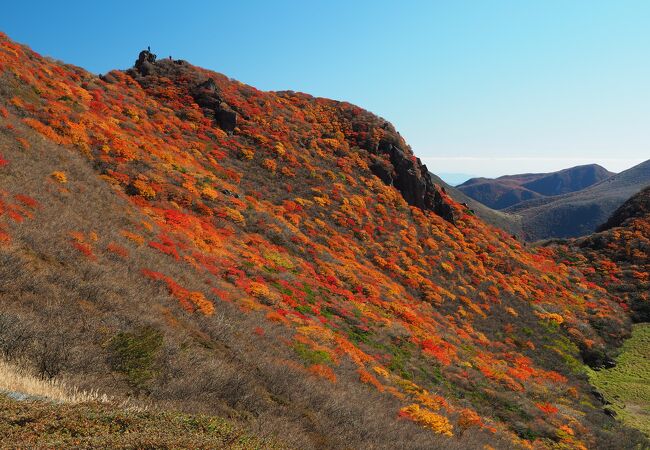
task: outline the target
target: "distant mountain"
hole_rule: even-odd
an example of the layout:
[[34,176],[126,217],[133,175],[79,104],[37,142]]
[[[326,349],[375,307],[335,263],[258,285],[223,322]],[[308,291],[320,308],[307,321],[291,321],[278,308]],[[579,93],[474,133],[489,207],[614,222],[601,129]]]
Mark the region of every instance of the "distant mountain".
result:
[[554,196],[578,191],[595,184],[610,177],[613,173],[596,164],[578,166],[551,173],[523,174],[503,176],[495,179],[483,178],[473,178],[460,185],[458,189],[474,199],[494,209],[504,209],[525,201],[548,196]]
[[520,203],[504,210],[504,212],[520,216],[522,228],[528,240],[584,236],[592,232],[601,224],[607,221],[610,215],[629,198],[650,184],[650,159],[623,172],[612,176],[583,190],[558,196],[539,198]]
[[461,204],[466,204],[468,211],[473,213],[488,224],[502,229],[513,235],[522,236],[522,230],[519,216],[507,214],[488,207],[470,197],[456,187],[450,185],[439,176],[435,174],[430,173],[433,182],[445,189],[446,192],[452,199]]

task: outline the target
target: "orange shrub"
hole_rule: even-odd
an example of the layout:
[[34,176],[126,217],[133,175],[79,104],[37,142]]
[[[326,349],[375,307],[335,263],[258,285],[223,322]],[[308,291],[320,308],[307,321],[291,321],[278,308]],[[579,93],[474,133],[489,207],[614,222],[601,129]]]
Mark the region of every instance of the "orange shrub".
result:
[[436,433],[448,436],[453,436],[452,429],[453,431],[453,426],[446,417],[430,411],[424,408],[421,408],[419,404],[411,404],[411,405],[404,407],[400,410],[400,416],[407,417],[414,421],[419,423],[432,430]]

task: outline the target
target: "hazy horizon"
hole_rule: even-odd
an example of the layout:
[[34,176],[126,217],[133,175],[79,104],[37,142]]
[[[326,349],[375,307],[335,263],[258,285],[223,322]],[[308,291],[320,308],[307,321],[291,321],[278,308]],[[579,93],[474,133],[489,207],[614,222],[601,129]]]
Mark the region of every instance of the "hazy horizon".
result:
[[[495,158],[465,157],[425,157],[421,159],[429,170],[437,175],[445,181],[453,185],[460,184],[468,179],[477,177],[496,178],[506,175],[511,175],[529,173],[542,173],[553,172],[581,165],[596,164],[601,166],[611,172],[620,173],[645,161],[649,158],[631,159],[608,159],[570,158],[558,159],[536,158],[532,157],[528,158],[507,157]],[[513,171],[506,171],[498,167],[485,169],[487,160],[495,163],[504,162],[509,162],[508,169],[514,165],[521,170]],[[456,168],[461,168],[463,172],[456,172]],[[463,180],[457,182],[454,180]]]

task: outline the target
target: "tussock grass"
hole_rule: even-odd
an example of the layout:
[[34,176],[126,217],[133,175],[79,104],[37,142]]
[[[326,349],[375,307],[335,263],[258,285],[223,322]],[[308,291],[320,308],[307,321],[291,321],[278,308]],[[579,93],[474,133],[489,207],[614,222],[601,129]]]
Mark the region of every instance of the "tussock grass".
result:
[[57,402],[75,404],[79,403],[94,402],[108,403],[110,400],[108,396],[100,394],[98,391],[83,391],[73,386],[69,386],[63,380],[53,379],[48,380],[40,378],[34,375],[27,370],[16,365],[0,360],[0,392],[23,394],[32,397],[43,398]]

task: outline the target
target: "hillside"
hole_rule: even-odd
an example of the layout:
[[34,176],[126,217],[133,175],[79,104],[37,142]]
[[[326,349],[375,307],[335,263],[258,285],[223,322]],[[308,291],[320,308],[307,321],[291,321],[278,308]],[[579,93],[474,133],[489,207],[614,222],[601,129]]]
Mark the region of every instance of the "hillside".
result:
[[519,221],[519,217],[514,215],[510,215],[488,207],[478,201],[473,199],[454,186],[451,186],[435,174],[431,173],[430,175],[434,183],[444,189],[447,195],[458,203],[467,205],[468,213],[475,215],[485,222],[493,226],[501,229],[515,236],[521,237],[523,233]]
[[601,231],[590,236],[552,243],[557,261],[578,267],[592,283],[606,288],[625,311],[639,324],[635,326],[632,338],[626,342],[620,354],[616,359],[616,366],[600,371],[590,371],[590,379],[602,393],[610,408],[625,422],[643,430],[646,434],[650,433],[650,422],[648,412],[650,401],[650,372],[648,368],[650,361],[650,329],[648,325],[650,317],[650,209],[650,186],[625,202],[600,229]]
[[619,227],[625,224],[626,221],[637,218],[642,218],[650,213],[650,184],[649,186],[640,191],[629,199],[614,212],[605,223],[599,226],[597,231],[605,231],[615,227]]
[[593,232],[600,225],[607,221],[611,214],[629,198],[650,184],[650,160],[649,160],[613,176],[590,187],[574,193],[522,202],[503,211],[520,217],[523,230],[529,240],[583,236]]
[[356,106],[293,92],[265,92],[180,60],[159,60],[144,50],[133,68],[100,76],[41,56],[0,34],[0,300],[5,326],[0,328],[3,358],[24,360],[45,378],[65,377],[84,389],[99,388],[110,395],[141,398],[159,408],[233,418],[261,437],[277,438],[294,448],[633,448],[646,442],[640,434],[608,417],[588,382],[582,360],[597,368],[607,364],[630,332],[631,322],[620,303],[571,264],[557,263],[550,249],[528,249],[499,229],[486,225],[436,186],[427,169],[388,122]]
[[617,209],[607,222],[601,226],[599,232],[585,237],[560,243],[561,254],[571,258],[573,265],[580,268],[590,280],[609,290],[622,307],[630,312],[633,319],[638,322],[650,322],[650,207],[650,186],[632,197]]
[[470,197],[493,209],[504,209],[526,201],[536,199],[579,191],[608,178],[614,174],[595,164],[574,167],[551,173],[508,175],[494,179],[484,178],[473,178],[458,186],[458,189]]

